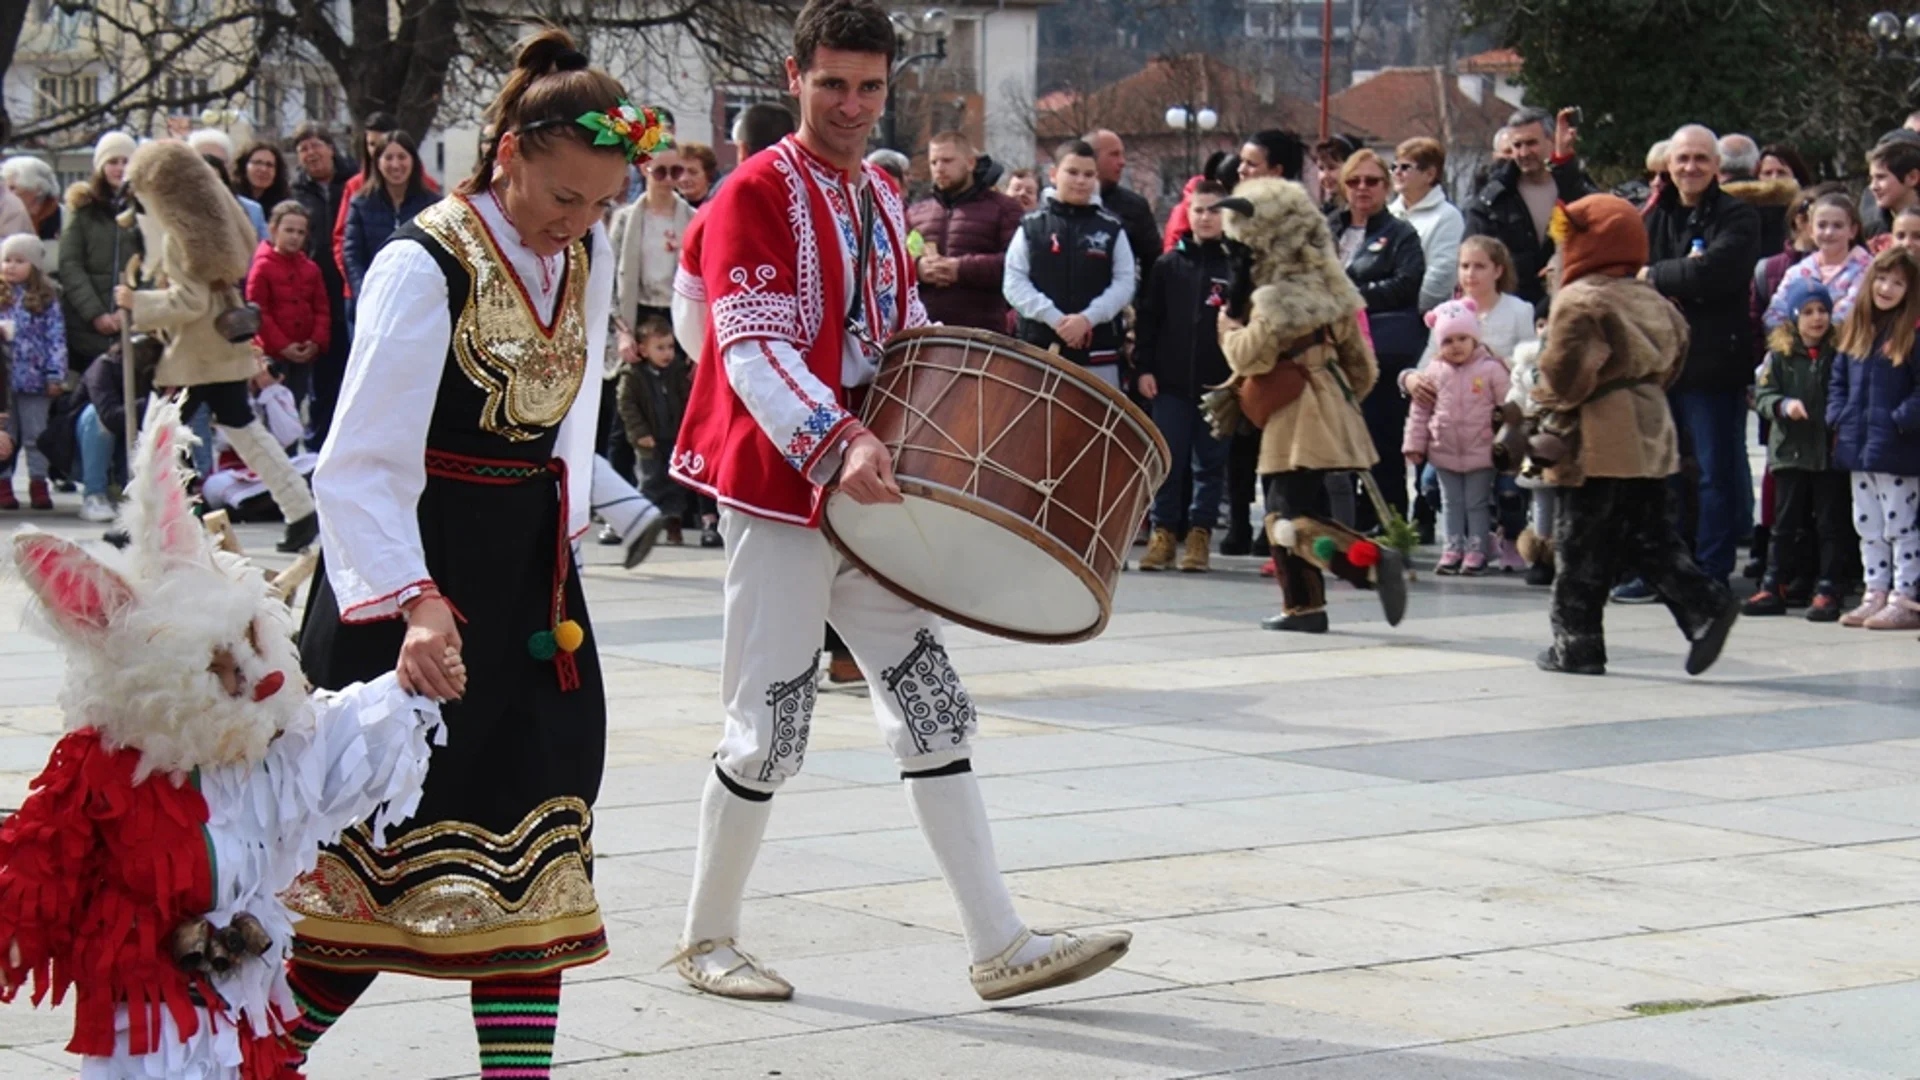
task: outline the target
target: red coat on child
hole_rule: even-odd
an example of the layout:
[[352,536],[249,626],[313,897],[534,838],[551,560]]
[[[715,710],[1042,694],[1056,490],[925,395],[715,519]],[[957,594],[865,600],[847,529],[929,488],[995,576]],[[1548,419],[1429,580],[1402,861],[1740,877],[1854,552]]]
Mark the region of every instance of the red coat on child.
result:
[[280,358],[289,346],[311,341],[324,353],[330,344],[330,308],[319,266],[301,250],[290,255],[278,252],[268,241],[258,246],[246,279],[245,298],[261,310],[261,329],[255,340],[270,358]]

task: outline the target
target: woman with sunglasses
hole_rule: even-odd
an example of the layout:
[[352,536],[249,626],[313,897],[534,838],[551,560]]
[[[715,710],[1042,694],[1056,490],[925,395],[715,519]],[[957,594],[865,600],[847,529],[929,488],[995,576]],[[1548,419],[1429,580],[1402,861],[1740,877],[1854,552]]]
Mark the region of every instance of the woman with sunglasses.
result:
[[615,308],[618,352],[622,360],[630,364],[640,361],[634,329],[653,316],[671,321],[673,283],[680,255],[680,245],[693,218],[694,208],[677,191],[686,171],[676,149],[667,148],[656,152],[649,163],[641,169],[646,184],[641,199],[614,212],[609,234],[615,254]]
[[1422,136],[1405,140],[1395,150],[1392,185],[1397,194],[1389,207],[1390,213],[1413,226],[1421,239],[1426,269],[1419,295],[1418,309],[1423,313],[1453,297],[1458,249],[1465,230],[1463,214],[1447,198],[1441,183],[1445,162],[1445,150],[1437,140]]
[[[1400,373],[1416,363],[1427,341],[1418,305],[1426,264],[1419,233],[1411,224],[1394,216],[1388,209],[1389,171],[1381,156],[1369,149],[1357,150],[1345,160],[1338,174],[1346,205],[1328,217],[1343,267],[1365,301],[1380,377],[1361,407],[1379,456],[1372,473],[1389,505],[1404,517],[1408,501],[1405,460],[1398,450],[1408,410],[1406,399],[1395,390]],[[1356,503],[1356,522],[1363,531],[1377,524],[1369,499]],[[1336,513],[1343,511],[1344,498],[1336,498]]]

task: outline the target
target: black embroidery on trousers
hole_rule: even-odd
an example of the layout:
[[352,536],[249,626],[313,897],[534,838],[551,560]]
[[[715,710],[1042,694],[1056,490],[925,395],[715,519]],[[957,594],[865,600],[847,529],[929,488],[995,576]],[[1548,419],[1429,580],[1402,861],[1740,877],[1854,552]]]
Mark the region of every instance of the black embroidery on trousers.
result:
[[773,782],[782,765],[788,761],[792,762],[791,772],[797,772],[803,761],[809,735],[811,715],[816,701],[816,689],[821,657],[816,652],[808,670],[793,680],[772,685],[766,694],[766,703],[772,711],[767,756],[758,774],[759,782]]
[[951,666],[946,652],[929,629],[923,628],[915,632],[916,646],[899,664],[883,671],[883,681],[897,702],[917,749],[923,754],[962,746],[976,725],[975,709]]

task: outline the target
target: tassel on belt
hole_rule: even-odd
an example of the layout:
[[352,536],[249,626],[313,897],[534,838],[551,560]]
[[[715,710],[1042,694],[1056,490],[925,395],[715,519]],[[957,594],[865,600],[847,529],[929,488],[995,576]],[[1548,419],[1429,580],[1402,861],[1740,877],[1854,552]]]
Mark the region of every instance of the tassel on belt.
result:
[[428,476],[465,483],[494,486],[510,486],[552,479],[557,481],[560,498],[549,627],[532,634],[526,643],[529,654],[539,661],[553,660],[562,692],[578,689],[581,684],[574,653],[585,643],[584,627],[566,615],[566,589],[571,553],[569,526],[568,471],[564,460],[555,457],[543,463],[474,457],[429,449],[424,457]]

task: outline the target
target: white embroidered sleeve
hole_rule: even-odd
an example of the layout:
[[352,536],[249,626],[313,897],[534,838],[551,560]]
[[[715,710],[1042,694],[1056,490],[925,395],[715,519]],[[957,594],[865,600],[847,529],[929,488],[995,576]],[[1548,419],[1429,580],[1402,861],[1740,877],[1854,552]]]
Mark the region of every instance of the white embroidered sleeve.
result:
[[[707,332],[708,306],[704,299],[704,287],[699,278],[690,276],[683,268],[679,273],[671,306],[674,333],[677,342],[693,363],[699,363],[702,357]],[[689,279],[700,289],[698,298],[679,286],[679,281]]]
[[724,366],[731,388],[789,464],[817,483],[816,470],[824,456],[836,448],[850,427],[857,422],[852,414],[838,405],[838,396],[809,369],[803,356],[788,341],[760,338],[736,342],[724,351]]
[[599,369],[591,359],[605,354],[613,299],[615,259],[604,229],[597,225],[589,236],[592,251],[586,297],[588,371],[557,435],[555,453],[567,466],[568,537],[578,538],[590,527],[591,491],[601,394],[606,381],[595,377]]
[[328,573],[344,622],[365,622],[397,616],[401,594],[430,583],[417,520],[418,500],[425,486],[426,437],[451,339],[447,281],[430,254],[417,243],[401,241],[382,248],[363,281],[357,307],[357,328],[331,430],[312,479]]

